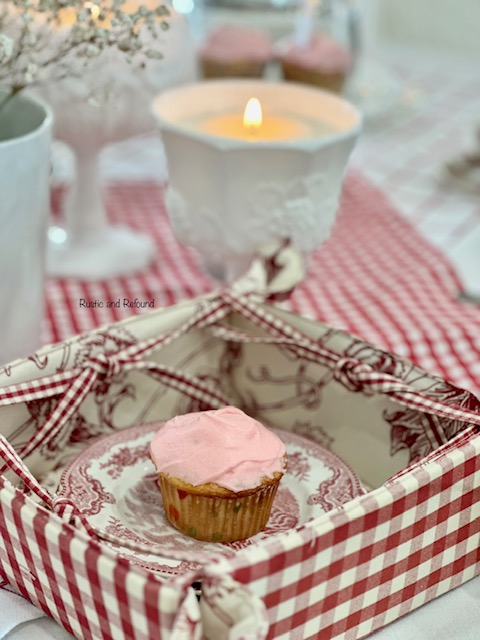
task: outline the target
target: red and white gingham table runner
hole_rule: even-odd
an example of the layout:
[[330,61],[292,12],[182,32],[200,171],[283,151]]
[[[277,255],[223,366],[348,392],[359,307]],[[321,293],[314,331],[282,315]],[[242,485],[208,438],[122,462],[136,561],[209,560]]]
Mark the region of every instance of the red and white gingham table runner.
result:
[[[435,450],[399,482],[400,475],[341,510],[331,512],[320,525],[308,524],[282,538],[273,537],[253,560],[250,551],[200,568],[198,575],[202,582],[202,622],[210,628],[238,614],[238,597],[255,610],[255,637],[314,638],[321,620],[321,631],[338,640],[350,629],[359,638],[472,577],[478,572],[478,485],[479,446],[476,428],[480,419],[473,397],[459,406],[426,395],[384,371],[332,351],[281,319],[281,314],[256,305],[237,291],[226,290],[213,297],[180,327],[144,343],[131,345],[111,358],[93,354],[81,368],[52,373],[49,378],[3,388],[0,404],[8,406],[27,399],[63,394],[43,426],[17,451],[0,439],[1,458],[39,498],[68,522],[80,517],[70,503],[47,496],[19,458],[53,438],[99,376],[113,377],[123,363],[128,368],[144,367],[168,378],[170,387],[189,388],[192,399],[222,404],[224,398],[185,374],[174,374],[168,365],[137,358],[162,341],[168,343],[181,333],[222,317],[232,308],[267,331],[270,337],[328,365],[338,383],[357,393],[367,385],[371,390],[394,398],[399,404],[444,418],[468,422],[471,426],[457,434],[439,455]],[[474,344],[479,309],[455,302],[457,279],[449,264],[410,227],[377,190],[357,174],[347,178],[338,224],[331,240],[312,257],[309,275],[289,300],[292,309],[339,325],[415,360],[431,357],[431,368],[460,385],[475,387],[475,364],[463,356]],[[94,562],[76,563],[75,559],[89,553],[84,535],[65,550],[60,521],[52,517],[48,536],[35,514],[36,529],[25,529],[19,510],[37,508],[0,478],[6,498],[2,506],[5,532],[16,532],[7,541],[9,566],[17,562],[13,551],[19,540],[27,566],[15,566],[15,579],[23,594],[80,637],[89,623],[92,637],[147,637],[135,629],[131,612],[141,615],[142,626],[151,625],[151,637],[172,628],[172,611],[176,611],[176,627],[195,632],[201,614],[191,589],[186,600],[182,576],[170,597],[148,572],[132,576],[133,601],[129,602],[125,562],[115,571],[110,551],[103,558],[96,544]],[[215,286],[201,271],[195,255],[175,242],[164,210],[161,187],[153,183],[112,185],[107,198],[112,218],[148,232],[158,242],[158,258],[147,272],[132,277],[94,283],[50,281],[48,288],[47,339],[60,339],[131,314],[132,308],[107,306],[111,300],[154,300],[157,308],[204,292]],[[101,609],[83,609],[69,603],[81,590],[75,579],[90,571],[85,602]],[[214,329],[230,340],[249,340],[240,330],[215,324]],[[38,564],[31,559],[41,553],[43,578],[36,584]],[[121,574],[121,582],[102,584],[104,575]],[[136,593],[150,593],[150,600],[137,599]],[[83,307],[80,301],[104,303]],[[108,595],[116,591],[119,604]],[[68,583],[69,568],[75,569]],[[150,605],[160,601],[159,610]]]
[[[351,173],[346,178],[337,224],[329,241],[311,256],[308,277],[295,291],[288,304],[291,310],[347,330],[382,348],[408,358],[426,370],[475,393],[480,394],[480,307],[458,300],[457,295],[461,287],[453,268],[442,254],[419,235],[407,220],[394,209],[387,197],[360,175]],[[156,242],[158,249],[156,257],[149,269],[140,274],[105,281],[89,282],[67,279],[50,279],[47,284],[47,300],[44,342],[54,342],[145,310],[123,307],[123,300],[153,301],[156,309],[208,292],[219,285],[202,272],[201,262],[195,252],[179,245],[173,235],[163,203],[163,190],[157,183],[117,182],[110,185],[106,193],[107,205],[112,223],[125,224],[149,234]],[[103,308],[81,306],[82,302],[103,302]],[[107,307],[107,302],[120,299],[120,307]]]

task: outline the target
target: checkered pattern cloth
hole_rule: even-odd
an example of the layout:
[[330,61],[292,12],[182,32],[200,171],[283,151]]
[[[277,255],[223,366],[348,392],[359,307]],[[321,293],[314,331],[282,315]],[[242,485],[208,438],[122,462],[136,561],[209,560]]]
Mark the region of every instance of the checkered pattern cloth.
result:
[[[479,142],[478,132],[480,124],[480,77],[478,73],[478,59],[473,56],[463,58],[433,51],[402,48],[395,51],[384,51],[373,59],[384,66],[384,71],[398,81],[400,94],[397,104],[386,109],[383,116],[368,123],[351,156],[351,166],[357,167],[386,194],[394,205],[415,227],[427,239],[449,257],[456,267],[466,293],[480,298],[480,262],[478,251],[480,244],[480,214],[478,173],[470,172],[462,179],[453,180],[445,166],[477,151]],[[386,87],[380,76],[376,87],[381,96]],[[372,75],[373,86],[368,87],[375,97],[375,75]]]
[[[192,640],[200,636],[199,614],[217,620],[217,630],[244,605],[256,627],[248,637],[302,640],[321,637],[341,639],[362,637],[477,574],[480,527],[478,488],[480,449],[476,427],[467,427],[438,452],[431,453],[413,470],[401,472],[382,487],[358,499],[351,508],[327,515],[318,531],[308,526],[271,541],[260,550],[246,549],[233,558],[208,567],[203,578],[202,612],[181,583],[166,588],[140,568],[128,572],[126,564],[67,524],[69,511],[63,513],[64,520],[40,507],[0,478],[1,510],[0,566],[11,567],[20,591],[79,638],[170,638],[174,624],[177,638]],[[457,135],[478,118],[478,75],[457,69],[451,73],[443,65],[418,79],[434,104],[430,119],[418,112],[409,128],[412,144],[404,145],[406,134],[401,126],[356,152],[353,165],[361,166],[421,232],[425,232],[442,251],[427,243],[374,186],[357,174],[348,174],[337,224],[331,240],[311,257],[309,274],[287,303],[291,310],[342,327],[386,349],[405,356],[458,385],[480,394],[479,343],[480,308],[457,301],[460,282],[444,255],[450,242],[459,245],[479,221],[477,203],[442,192],[430,193],[434,167],[450,157],[452,136],[461,152],[469,140]],[[177,245],[165,215],[162,190],[156,183],[113,183],[106,193],[111,220],[148,232],[158,244],[158,257],[147,272],[131,277],[93,283],[49,280],[44,340],[50,343],[142,311],[123,308],[80,308],[79,299],[108,301],[120,298],[154,300],[156,308],[207,292],[217,285],[202,273],[197,255]],[[376,384],[368,371],[350,369],[345,361],[337,372],[349,382],[366,376]],[[27,473],[23,481],[33,492],[43,491]],[[410,78],[422,69],[415,58],[405,74]],[[3,442],[5,455],[15,467],[15,453]],[[453,211],[455,225],[445,225]],[[449,72],[449,83],[437,82]],[[106,363],[95,363],[99,372]]]
[[[430,245],[390,203],[387,197],[358,173],[350,173],[346,180],[338,218],[332,237],[310,257],[308,277],[297,288],[287,304],[292,311],[328,323],[357,335],[379,347],[407,358],[424,369],[480,395],[480,307],[458,300],[461,285],[452,267],[439,250]],[[202,271],[201,260],[194,251],[179,245],[173,235],[163,203],[163,190],[156,182],[137,183],[112,183],[106,192],[107,204],[112,223],[125,224],[149,234],[158,246],[157,256],[148,270],[137,275],[96,282],[61,279],[50,279],[47,284],[47,300],[44,342],[55,342],[104,324],[111,323],[144,310],[123,307],[123,299],[145,301],[154,300],[155,309],[203,294],[219,286]],[[103,301],[103,308],[79,306],[82,299],[88,302]],[[120,299],[120,308],[106,306],[106,302]],[[54,205],[58,208],[61,192],[54,197]]]
[[[8,582],[77,637],[140,640],[156,637],[195,640],[203,633],[208,638],[225,637],[224,630],[242,624],[241,637],[282,640],[316,638],[360,638],[478,573],[478,541],[480,530],[477,495],[480,445],[478,403],[440,380],[429,379],[429,393],[384,368],[330,349],[303,329],[312,323],[268,306],[259,305],[236,288],[207,297],[180,325],[111,354],[92,353],[77,368],[52,362],[42,378],[2,387],[0,406],[5,411],[25,401],[61,396],[47,419],[19,449],[0,438],[0,458],[54,514],[0,476],[0,566]],[[87,397],[96,381],[109,382],[123,369],[146,369],[169,388],[179,391],[201,406],[225,404],[225,398],[196,377],[148,359],[150,351],[169,344],[193,330],[208,327],[227,342],[261,342],[324,368],[343,389],[362,398],[383,397],[427,418],[423,431],[444,446],[423,457],[421,463],[399,473],[377,489],[314,520],[228,558],[206,564],[195,571],[162,584],[155,574],[130,565],[94,538],[121,542],[93,531],[72,503],[47,495],[21,460],[53,441],[72,414]],[[312,258],[311,269],[328,282],[329,263],[321,257],[332,246],[333,273],[343,255],[334,249],[358,227],[354,243],[362,237],[362,222],[367,226],[377,219],[385,234],[366,233],[370,253],[392,239],[388,229],[411,233],[406,247],[411,262],[425,245],[407,226],[395,223],[396,215],[381,197],[378,212],[360,214],[355,205],[378,193],[359,177],[349,176],[336,236]],[[187,274],[198,276],[197,287],[211,284],[196,271],[192,254],[173,243],[164,214],[153,216],[161,250],[170,251],[166,265],[186,265],[179,279],[183,298],[196,293]],[[74,290],[79,296],[161,296],[159,281],[164,269],[157,265],[130,282],[127,295],[110,283],[105,290],[98,284],[77,284]],[[233,311],[266,333],[251,337],[239,326],[217,323]],[[412,271],[421,275],[420,283],[441,282],[433,258]],[[307,289],[309,277],[290,300],[293,309],[303,301],[317,302],[315,292]],[[137,185],[132,193],[148,194],[161,210],[162,194],[158,187]],[[189,585],[197,579],[203,584],[200,604]],[[439,261],[441,273],[456,281],[449,267]],[[343,251],[347,261],[356,257],[347,244]],[[147,288],[152,271],[158,276]],[[67,316],[76,305],[66,305]],[[69,283],[61,283],[65,296]],[[396,263],[408,266],[408,259]],[[89,322],[99,321],[91,314]]]
[[[448,458],[437,464],[430,457],[421,468],[417,468],[405,484],[390,483],[356,501],[355,506],[336,513],[314,534],[309,524],[281,540],[271,540],[255,559],[249,549],[232,560],[221,563],[211,569],[210,587],[215,594],[227,587],[223,576],[227,574],[240,584],[247,584],[250,592],[262,598],[273,622],[268,629],[268,640],[302,640],[324,638],[340,640],[361,638],[469,579],[477,573],[479,522],[471,519],[478,511],[472,474],[478,473],[478,448],[471,439],[472,431],[466,430],[449,445]],[[202,592],[208,601],[209,587]]]

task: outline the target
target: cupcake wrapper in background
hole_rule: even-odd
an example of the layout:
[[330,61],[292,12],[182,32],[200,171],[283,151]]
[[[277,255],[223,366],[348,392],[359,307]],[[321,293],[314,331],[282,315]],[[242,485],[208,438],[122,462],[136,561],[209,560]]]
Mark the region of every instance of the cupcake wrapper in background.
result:
[[207,541],[226,543],[251,537],[265,528],[278,487],[280,478],[271,479],[254,489],[240,492],[231,496],[197,492],[199,487],[192,487],[196,492],[190,492],[184,482],[180,486],[172,479],[161,473],[159,477],[159,481],[166,517],[172,525],[182,532],[191,537]]
[[282,66],[283,76],[285,80],[298,82],[315,86],[338,93],[342,93],[346,78],[346,73],[340,72],[327,73],[313,69],[304,68],[293,63],[282,61]]
[[203,59],[201,62],[202,73],[205,78],[225,78],[232,77],[259,78],[263,76],[265,68],[265,63],[247,60],[243,61],[235,61],[223,62],[207,59]]

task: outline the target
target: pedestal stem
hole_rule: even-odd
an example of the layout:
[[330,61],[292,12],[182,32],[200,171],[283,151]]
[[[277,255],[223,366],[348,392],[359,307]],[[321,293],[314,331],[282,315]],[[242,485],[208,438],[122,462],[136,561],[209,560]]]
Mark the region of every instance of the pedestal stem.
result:
[[151,237],[120,225],[109,225],[102,195],[99,166],[100,151],[95,148],[74,148],[76,160],[76,174],[65,201],[64,214],[65,227],[58,235],[58,228],[50,229],[47,259],[47,270],[50,275],[95,280],[110,278],[131,274],[146,268],[155,255],[155,245]]
[[100,182],[99,159],[99,151],[95,149],[75,149],[76,165],[76,178],[69,191],[65,204],[65,222],[66,230],[69,235],[71,244],[80,241],[93,234],[100,234],[107,228],[107,216]]

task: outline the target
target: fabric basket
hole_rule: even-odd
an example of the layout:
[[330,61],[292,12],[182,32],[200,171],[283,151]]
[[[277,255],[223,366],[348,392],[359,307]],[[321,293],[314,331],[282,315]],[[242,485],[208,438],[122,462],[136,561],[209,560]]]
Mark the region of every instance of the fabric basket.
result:
[[[358,639],[368,634],[479,573],[480,491],[480,403],[473,395],[345,332],[289,313],[270,303],[272,296],[288,289],[276,255],[265,271],[256,264],[248,276],[232,286],[171,307],[141,315],[46,348],[0,371],[0,448],[2,472],[0,479],[0,578],[47,613],[77,638],[114,640],[167,639]],[[364,494],[300,526],[238,551],[233,557],[207,560],[198,568],[167,579],[118,555],[113,545],[120,539],[92,527],[71,501],[58,495],[47,482],[96,437],[141,422],[147,423],[185,412],[219,407],[232,403],[266,424],[301,434],[328,446],[354,469],[367,489]],[[201,598],[196,598],[197,583],[201,584]]]

